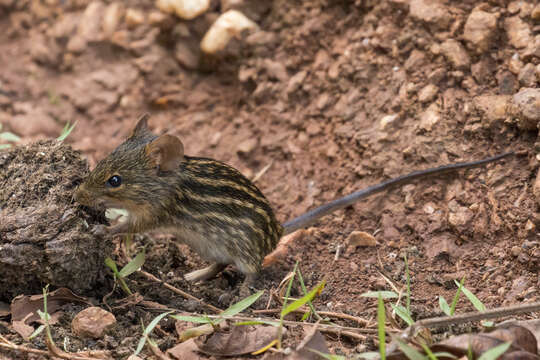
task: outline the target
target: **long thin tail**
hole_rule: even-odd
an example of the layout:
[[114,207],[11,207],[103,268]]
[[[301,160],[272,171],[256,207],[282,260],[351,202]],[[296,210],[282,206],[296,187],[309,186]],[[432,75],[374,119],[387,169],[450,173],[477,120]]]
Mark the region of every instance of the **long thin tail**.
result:
[[509,152],[477,161],[451,164],[429,169],[416,171],[409,174],[390,179],[380,183],[358,191],[327,203],[283,224],[284,231],[284,235],[313,224],[320,218],[335,211],[346,207],[356,202],[361,199],[385,190],[408,183],[416,179],[425,177],[429,175],[437,175],[462,169],[478,167],[482,166],[488,163],[494,162],[515,154],[513,152]]

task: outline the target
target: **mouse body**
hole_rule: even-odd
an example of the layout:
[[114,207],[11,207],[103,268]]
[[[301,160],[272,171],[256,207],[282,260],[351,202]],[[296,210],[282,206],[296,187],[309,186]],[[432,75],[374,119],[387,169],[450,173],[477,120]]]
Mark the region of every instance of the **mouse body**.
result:
[[282,235],[313,224],[321,217],[350,205],[363,198],[418,179],[466,168],[478,167],[514,154],[510,152],[477,161],[452,164],[415,172],[382,182],[327,203],[281,225],[277,220],[270,204],[260,190],[248,179],[232,167],[213,159],[186,156],[181,142],[177,137],[166,134],[158,136],[149,131],[147,123],[148,116],[144,115],[139,120],[128,138],[112,152],[98,163],[74,194],[75,200],[88,207],[124,208],[129,214],[126,222],[109,228],[111,233],[138,233],[156,230],[174,234],[179,241],[188,245],[205,260],[211,263],[209,267],[184,275],[190,281],[206,280],[216,275],[228,265],[232,264],[245,275],[248,282],[252,282],[260,270],[264,257],[275,249]]

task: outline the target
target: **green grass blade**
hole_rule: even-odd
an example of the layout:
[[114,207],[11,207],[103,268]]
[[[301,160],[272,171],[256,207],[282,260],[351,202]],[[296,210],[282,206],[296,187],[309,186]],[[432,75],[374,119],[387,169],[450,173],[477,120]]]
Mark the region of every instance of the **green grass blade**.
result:
[[11,147],[13,145],[9,144],[0,144],[0,150],[6,149]]
[[[462,286],[461,290],[464,294],[478,311],[482,312],[486,312],[486,308],[484,304],[470,291],[466,288]],[[454,280],[457,286],[458,285],[460,284],[458,282]]]
[[400,305],[389,304],[391,305],[391,306],[398,316],[406,322],[408,326],[414,325],[414,321],[409,313],[406,308]]
[[281,314],[282,318],[291,312],[296,310],[307,303],[309,301],[313,300],[313,299],[317,294],[321,292],[324,287],[326,283],[326,280],[324,280],[318,284],[315,288],[311,290],[308,294],[301,298],[296,300],[290,304],[282,310]]
[[427,358],[415,348],[399,340],[397,340],[398,347],[399,347],[401,351],[405,354],[408,359],[413,360],[424,360]]
[[508,342],[507,342],[494,347],[488,350],[481,355],[478,359],[479,360],[495,360],[497,359],[508,350],[512,343]]
[[59,141],[63,141],[67,138],[74,128],[76,126],[77,122],[75,121],[72,126],[68,121],[63,129],[60,136],[56,139]]
[[4,132],[0,133],[0,140],[2,140],[12,142],[16,142],[20,141],[21,138],[15,134],[10,132]]
[[325,359],[330,360],[346,360],[346,357],[338,355],[331,354],[327,354],[314,349],[309,348],[305,348],[308,350],[320,356]]
[[449,305],[446,300],[443,296],[439,296],[439,304],[440,308],[447,316],[451,316],[451,310]]
[[163,313],[155,317],[145,329],[143,333],[145,335],[149,335],[153,330],[158,323],[166,316],[172,313],[174,311],[170,311]]
[[264,291],[265,290],[261,290],[254,294],[253,294],[246,298],[232,305],[221,313],[220,314],[220,315],[227,316],[233,316],[241,312],[250,306],[256,301],[257,301],[259,297],[263,295]]
[[30,340],[32,339],[41,333],[45,329],[45,325],[40,325],[29,337],[28,339]]
[[379,348],[380,359],[385,360],[386,358],[385,329],[385,324],[386,320],[384,303],[383,301],[382,294],[379,294],[378,300],[377,315],[378,330]]
[[382,297],[382,299],[388,299],[399,298],[398,294],[392,291],[370,291],[362,294],[359,296],[371,298],[375,298]]
[[458,289],[452,301],[452,303],[450,307],[450,316],[452,316],[455,312],[459,298],[463,288],[464,280],[465,282],[465,277],[463,277],[458,285]]
[[183,316],[185,315],[171,315],[170,317],[176,320],[203,324],[212,323],[212,320],[206,317],[185,316]]
[[119,274],[117,266],[115,262],[109,257],[108,256],[105,260],[105,265],[111,269],[116,276],[119,276]]
[[120,278],[126,277],[138,270],[142,267],[145,261],[145,250],[143,249],[140,253],[120,270],[119,275]]
[[356,356],[356,359],[373,360],[378,360],[379,358],[379,353],[377,352],[363,352],[365,353],[361,353]]

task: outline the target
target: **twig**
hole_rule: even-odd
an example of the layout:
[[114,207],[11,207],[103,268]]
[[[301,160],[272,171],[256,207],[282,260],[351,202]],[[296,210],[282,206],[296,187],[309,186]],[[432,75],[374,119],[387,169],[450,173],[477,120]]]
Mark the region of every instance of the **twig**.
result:
[[47,351],[35,349],[30,348],[14,344],[1,335],[0,336],[0,347],[8,349],[15,351],[20,351],[28,353],[32,353],[49,356],[51,354]]
[[137,272],[144,276],[148,279],[156,282],[161,284],[168,289],[188,299],[194,300],[216,313],[222,312],[222,310],[210,304],[205,303],[205,302],[198,298],[175,287],[171,285],[151,274],[142,270],[140,270]]
[[532,303],[529,303],[487,310],[483,312],[471,312],[463,314],[450,316],[438,317],[429,319],[425,319],[417,322],[408,328],[413,332],[408,332],[412,334],[416,328],[420,327],[433,328],[465,323],[482,320],[498,318],[513,315],[531,312],[540,311],[540,302],[536,302]]
[[268,164],[255,175],[252,180],[253,183],[257,182],[267,171],[272,165],[273,164],[273,160],[271,160],[269,164]]
[[[343,319],[350,320],[362,325],[366,326],[370,323],[369,321],[355,316],[342,313],[331,312],[327,311],[317,311],[322,316],[326,316]],[[253,310],[253,313],[258,314],[269,314],[280,313],[283,309],[267,309],[265,310]],[[304,313],[309,310],[301,308],[292,312],[299,313]]]

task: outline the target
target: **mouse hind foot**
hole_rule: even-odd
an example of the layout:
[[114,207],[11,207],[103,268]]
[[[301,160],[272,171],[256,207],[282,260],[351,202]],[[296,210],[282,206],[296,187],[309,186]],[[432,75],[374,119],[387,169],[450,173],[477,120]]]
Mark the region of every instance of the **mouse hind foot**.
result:
[[184,275],[184,279],[191,282],[204,281],[208,280],[214,277],[223,270],[224,270],[227,265],[215,263],[205,268],[199,270],[193,271]]

